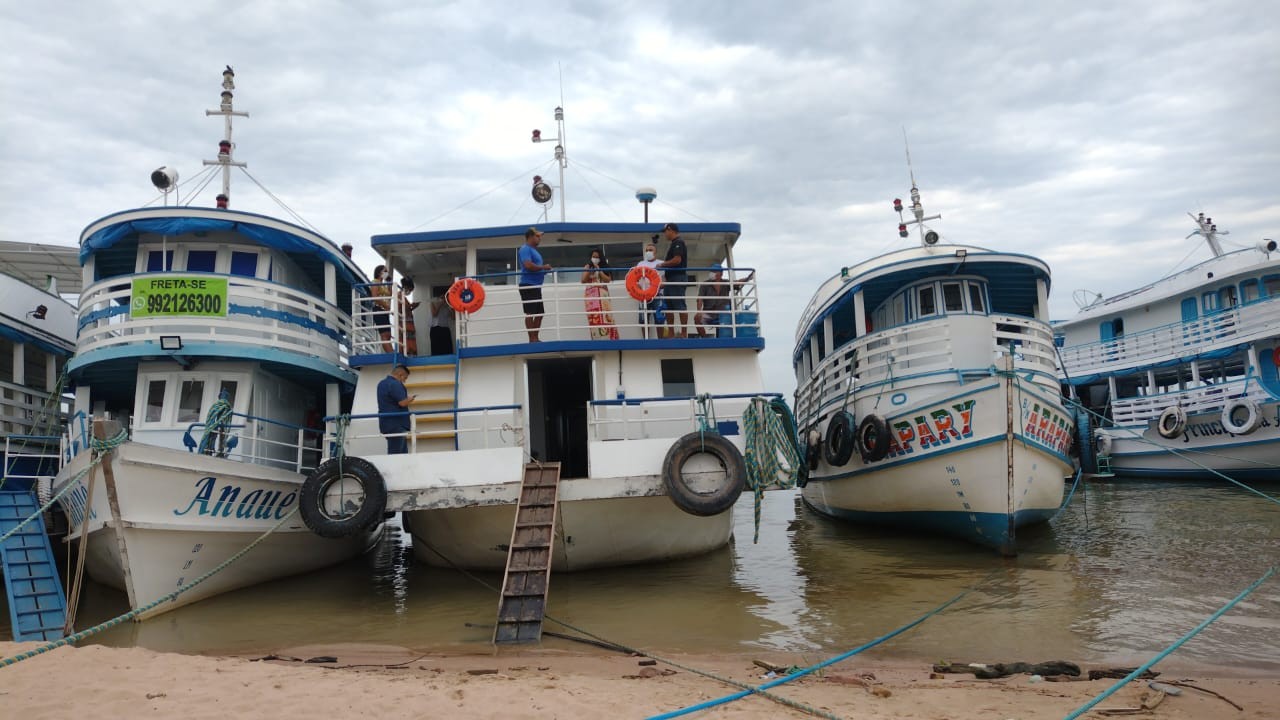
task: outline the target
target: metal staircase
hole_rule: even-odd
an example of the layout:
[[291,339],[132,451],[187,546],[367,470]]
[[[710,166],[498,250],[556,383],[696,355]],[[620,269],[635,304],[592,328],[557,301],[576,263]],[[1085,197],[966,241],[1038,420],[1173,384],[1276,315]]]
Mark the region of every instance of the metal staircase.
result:
[[[405,385],[408,394],[418,396],[408,409],[416,411],[444,411],[456,408],[456,363],[444,364],[418,365],[411,368],[411,374]],[[418,452],[452,451],[456,449],[456,425],[455,414],[450,412],[440,412],[432,414],[412,416],[411,436],[416,444],[411,445]]]
[[[62,638],[67,606],[66,600],[42,517],[38,516],[0,544],[0,563],[2,567],[14,641],[51,640]],[[24,490],[0,490],[0,535],[7,533],[24,520],[34,514],[39,507],[35,493]]]
[[526,465],[517,507],[494,635],[494,644],[517,644],[539,642],[541,635],[553,552],[554,532],[558,507],[559,461]]

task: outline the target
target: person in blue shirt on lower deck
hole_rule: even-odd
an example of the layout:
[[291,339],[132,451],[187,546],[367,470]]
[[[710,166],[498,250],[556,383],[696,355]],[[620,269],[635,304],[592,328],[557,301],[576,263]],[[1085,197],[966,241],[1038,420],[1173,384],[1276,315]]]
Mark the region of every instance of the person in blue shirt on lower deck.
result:
[[530,227],[525,234],[525,244],[521,246],[518,252],[518,262],[521,269],[519,284],[519,290],[526,316],[525,323],[530,343],[539,342],[539,334],[545,310],[542,300],[542,286],[546,272],[552,269],[551,264],[545,264],[541,255],[537,249],[543,233],[535,227]]
[[406,408],[415,400],[416,395],[408,395],[404,382],[409,378],[409,371],[406,365],[400,364],[394,367],[391,373],[377,385],[377,402],[379,417],[379,431],[386,436],[387,454],[403,454],[408,452],[407,441],[405,435],[410,429],[410,416]]

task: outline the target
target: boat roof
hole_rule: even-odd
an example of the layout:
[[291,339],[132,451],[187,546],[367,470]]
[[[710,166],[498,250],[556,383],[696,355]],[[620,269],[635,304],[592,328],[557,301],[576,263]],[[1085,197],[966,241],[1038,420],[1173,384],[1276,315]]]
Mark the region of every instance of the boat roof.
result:
[[81,290],[82,277],[77,247],[12,241],[0,241],[0,256],[4,261],[5,273],[34,287],[43,289],[48,288],[48,279],[51,275],[57,282],[57,292],[78,295]]

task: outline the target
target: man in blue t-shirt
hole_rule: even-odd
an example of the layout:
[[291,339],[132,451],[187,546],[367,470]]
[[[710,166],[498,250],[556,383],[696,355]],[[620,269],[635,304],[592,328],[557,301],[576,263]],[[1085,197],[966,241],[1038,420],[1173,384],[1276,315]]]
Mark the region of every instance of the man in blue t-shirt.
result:
[[537,249],[543,233],[535,227],[530,227],[525,234],[525,244],[521,246],[518,252],[518,263],[521,270],[519,282],[519,291],[523,304],[523,310],[526,315],[525,323],[530,343],[539,342],[539,332],[545,310],[542,300],[542,286],[546,272],[552,269],[551,264],[545,264],[541,255]]
[[[678,328],[678,336],[682,338],[687,337],[687,324],[688,316],[685,296],[688,280],[687,270],[688,264],[688,253],[685,243],[679,234],[679,226],[674,223],[667,223],[662,230],[670,244],[664,260],[659,266],[664,272],[664,284],[662,288],[663,299],[668,311],[666,337],[675,337]],[[679,326],[673,325],[678,311],[679,317]]]
[[409,371],[406,365],[400,364],[394,367],[391,373],[377,385],[377,402],[379,417],[379,431],[386,436],[387,454],[403,454],[408,452],[406,434],[410,429],[410,416],[407,411],[408,406],[416,399],[416,395],[408,395],[404,383],[409,378]]

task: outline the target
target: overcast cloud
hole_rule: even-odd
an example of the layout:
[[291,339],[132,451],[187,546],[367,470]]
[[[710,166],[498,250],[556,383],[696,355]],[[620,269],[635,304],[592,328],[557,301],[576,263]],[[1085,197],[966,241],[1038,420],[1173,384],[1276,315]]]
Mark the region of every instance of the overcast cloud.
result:
[[[215,154],[222,123],[202,111],[216,107],[223,65],[236,69],[236,107],[252,115],[236,124],[237,159],[288,206],[337,243],[352,242],[366,269],[376,263],[367,241],[372,234],[537,222],[542,212],[528,197],[530,168],[553,178],[550,145],[529,143],[531,128],[554,136],[553,108],[563,100],[568,128],[567,208],[569,220],[639,221],[636,186],[658,188],[652,221],[741,221],[737,264],[760,267],[768,389],[791,394],[794,324],[817,284],[844,266],[915,241],[898,239],[891,198],[908,196],[904,127],[927,211],[944,216],[930,225],[950,241],[1039,255],[1053,267],[1053,317],[1074,314],[1073,289],[1115,293],[1209,256],[1184,213],[1204,211],[1230,232],[1227,246],[1280,237],[1280,12],[1266,3],[1196,1],[1043,3],[885,2],[414,3],[257,0],[253,2],[117,2],[7,3],[1,11],[0,240],[74,245],[83,227],[103,215],[151,202],[150,170],[168,164],[192,179]],[[241,176],[233,184],[233,207],[268,214],[283,213]],[[194,201],[212,205],[216,182]]]

